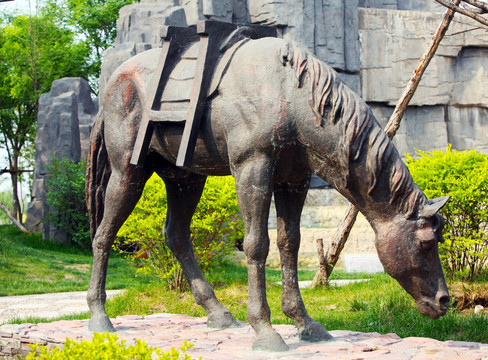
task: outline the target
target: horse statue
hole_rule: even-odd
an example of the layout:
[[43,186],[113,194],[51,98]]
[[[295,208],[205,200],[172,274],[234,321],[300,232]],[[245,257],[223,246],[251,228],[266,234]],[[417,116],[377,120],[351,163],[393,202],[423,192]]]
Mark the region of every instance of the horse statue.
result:
[[[93,268],[87,298],[91,314],[89,329],[96,332],[115,331],[105,311],[105,286],[108,258],[117,232],[134,208],[142,193],[146,181],[155,172],[164,180],[167,191],[167,216],[164,230],[167,243],[181,265],[196,301],[208,313],[208,327],[221,328],[235,326],[236,322],[231,314],[219,301],[197,265],[190,237],[190,222],[205,185],[206,177],[231,175],[235,178],[237,195],[245,227],[244,249],[247,259],[249,297],[247,319],[257,335],[252,349],[279,351],[289,349],[283,339],[271,326],[265,287],[265,264],[270,244],[267,225],[271,199],[274,194],[277,213],[278,246],[280,255],[283,287],[282,310],[296,325],[300,339],[306,341],[322,341],[331,339],[331,335],[307,313],[298,287],[297,258],[300,241],[300,218],[312,173],[324,179],[361,211],[374,229],[379,257],[386,271],[414,298],[421,313],[435,319],[445,314],[449,304],[449,296],[438,253],[438,243],[442,241],[443,218],[437,212],[447,202],[447,197],[428,200],[415,183],[394,146],[385,134],[365,102],[342,82],[335,71],[299,45],[282,39],[266,37],[241,43],[234,51],[211,96],[206,99],[191,166],[186,169],[175,165],[184,127],[182,122],[155,122],[143,165],[132,165],[131,160],[141,120],[146,111],[148,84],[156,69],[161,49],[145,51],[122,64],[109,79],[92,132],[87,174],[87,200],[91,223],[93,250]],[[168,82],[167,91],[174,91]]]

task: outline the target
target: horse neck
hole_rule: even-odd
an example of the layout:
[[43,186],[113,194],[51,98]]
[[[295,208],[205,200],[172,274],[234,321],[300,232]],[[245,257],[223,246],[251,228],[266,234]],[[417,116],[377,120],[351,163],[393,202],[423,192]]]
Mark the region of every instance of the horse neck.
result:
[[[396,216],[401,215],[405,218],[409,218],[415,216],[419,206],[426,201],[426,197],[420,190],[414,182],[407,168],[395,148],[391,145],[391,153],[385,152],[379,157],[383,156],[381,167],[376,168],[376,178],[372,175],[373,171],[373,166],[366,161],[366,163],[357,164],[356,168],[352,176],[356,177],[350,179],[348,189],[353,189],[358,190],[352,197],[357,206],[373,226],[380,222],[390,221]],[[349,191],[350,195],[354,191]]]
[[408,217],[414,214],[419,204],[427,199],[414,183],[410,174],[397,151],[382,129],[369,108],[363,101],[355,99],[342,104],[348,108],[342,111],[340,118],[336,123],[325,121],[321,124],[324,129],[315,131],[315,135],[322,139],[315,141],[327,144],[331,143],[330,134],[335,134],[335,143],[333,148],[329,145],[324,154],[316,154],[312,156],[319,165],[315,167],[319,175],[324,178],[363,213],[372,225],[378,221],[382,221],[402,213]]
[[[308,52],[292,45],[287,48],[286,59],[292,58],[299,84],[298,88],[292,89],[297,93],[287,97],[295,100],[297,119],[301,119],[300,137],[308,149],[313,171],[332,185],[362,211],[370,221],[403,212],[408,215],[415,211],[419,201],[424,201],[425,197],[416,186],[397,151],[380,126],[368,105],[339,79],[337,73],[330,67],[316,58]],[[309,91],[307,96],[303,96],[305,91]]]

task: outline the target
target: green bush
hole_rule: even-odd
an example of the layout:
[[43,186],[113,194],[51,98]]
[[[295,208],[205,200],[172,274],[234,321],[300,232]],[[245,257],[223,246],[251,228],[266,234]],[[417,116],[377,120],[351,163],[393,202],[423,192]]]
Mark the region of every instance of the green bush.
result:
[[163,352],[161,349],[148,346],[146,342],[137,339],[135,344],[127,346],[125,340],[119,340],[117,334],[102,333],[94,333],[93,340],[77,342],[73,340],[67,339],[63,349],[56,347],[49,351],[46,346],[41,346],[34,344],[30,345],[32,351],[27,355],[26,360],[34,360],[38,359],[49,360],[100,360],[104,359],[117,360],[151,360],[155,359],[168,360],[188,360],[192,358],[185,352],[194,345],[185,341],[181,348],[182,353],[174,348],[167,352]]
[[454,150],[449,146],[445,152],[441,151],[425,152],[417,150],[415,158],[407,154],[407,163],[414,180],[429,198],[450,195],[451,199],[441,211],[446,223],[443,234],[445,239],[444,243],[440,245],[440,254],[443,265],[450,278],[458,277],[462,279],[472,280],[480,275],[488,259],[488,238],[486,232],[488,221],[488,160],[487,156],[474,150],[461,152]]
[[85,198],[85,182],[86,162],[82,162],[74,163],[72,160],[64,158],[61,160],[53,158],[53,166],[48,168],[49,174],[47,181],[47,188],[46,201],[54,210],[49,212],[45,220],[49,222],[58,228],[64,230],[72,241],[85,249],[91,249],[91,244],[89,226],[89,220]]
[[[153,175],[147,183],[141,198],[130,216],[119,231],[115,246],[121,250],[121,244],[135,244],[138,250],[128,254],[128,258],[137,266],[140,272],[154,275],[166,281],[171,290],[184,290],[187,286],[183,273],[177,261],[167,246],[162,233],[167,208],[166,193],[164,183],[157,175]],[[240,215],[235,190],[235,183],[232,177],[209,177],[204,192],[193,217],[191,227],[191,235],[196,258],[203,272],[217,268],[226,255],[231,254],[237,240],[242,239],[244,234],[244,227]]]

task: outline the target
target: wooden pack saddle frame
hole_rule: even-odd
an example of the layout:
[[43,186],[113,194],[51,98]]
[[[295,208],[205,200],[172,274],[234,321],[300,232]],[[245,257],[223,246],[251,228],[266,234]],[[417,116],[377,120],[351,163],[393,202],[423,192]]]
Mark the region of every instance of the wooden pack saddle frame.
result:
[[196,27],[163,26],[160,33],[163,43],[159,62],[149,86],[148,97],[144,105],[146,109],[143,113],[130,164],[142,166],[153,134],[155,122],[167,122],[160,110],[160,100],[171,73],[180,60],[182,53],[195,43],[199,41],[199,49],[195,74],[194,76],[189,108],[179,149],[176,163],[178,167],[187,168],[191,167],[196,141],[210,86],[215,69],[224,52],[237,42],[245,38],[254,39],[277,36],[277,29],[273,27],[256,25],[243,25],[206,20],[199,22]]

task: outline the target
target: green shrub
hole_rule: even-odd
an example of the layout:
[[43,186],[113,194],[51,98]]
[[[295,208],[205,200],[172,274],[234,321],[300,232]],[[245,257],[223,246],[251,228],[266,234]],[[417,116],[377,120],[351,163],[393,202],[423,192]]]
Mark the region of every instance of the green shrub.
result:
[[454,150],[449,146],[445,152],[441,151],[425,152],[417,150],[415,158],[407,154],[407,163],[414,180],[429,198],[450,195],[451,199],[441,211],[446,221],[444,232],[445,243],[440,244],[440,253],[444,268],[451,278],[457,277],[470,280],[480,276],[488,259],[488,238],[486,232],[488,221],[488,161],[487,156],[474,150],[461,152]]
[[[128,254],[128,258],[137,266],[140,272],[154,275],[166,281],[171,290],[184,290],[187,286],[183,273],[177,261],[167,246],[162,233],[167,208],[166,193],[164,183],[157,175],[153,175],[147,183],[141,198],[132,213],[118,233],[118,238],[115,245],[119,250],[122,243],[136,244],[137,251]],[[231,253],[237,240],[243,238],[244,228],[240,215],[235,190],[235,183],[232,177],[209,177],[204,192],[193,217],[191,227],[191,234],[195,255],[203,272],[217,268],[225,256]]]
[[45,220],[49,222],[58,228],[64,230],[72,241],[85,249],[91,249],[91,244],[89,228],[89,220],[85,198],[85,184],[86,162],[82,162],[74,163],[72,160],[64,158],[61,160],[53,158],[53,166],[48,168],[49,174],[47,181],[47,187],[46,202],[55,210],[49,212]]
[[30,345],[32,351],[27,355],[26,360],[34,360],[38,359],[53,360],[100,360],[104,359],[117,360],[151,360],[155,359],[170,360],[187,360],[192,358],[185,352],[194,345],[185,341],[181,348],[182,353],[174,348],[167,352],[163,352],[161,349],[148,346],[146,342],[137,339],[135,344],[127,346],[125,340],[119,340],[117,334],[102,333],[94,333],[93,340],[77,342],[73,340],[67,339],[63,349],[56,347],[49,351],[46,346],[41,346],[34,344]]

